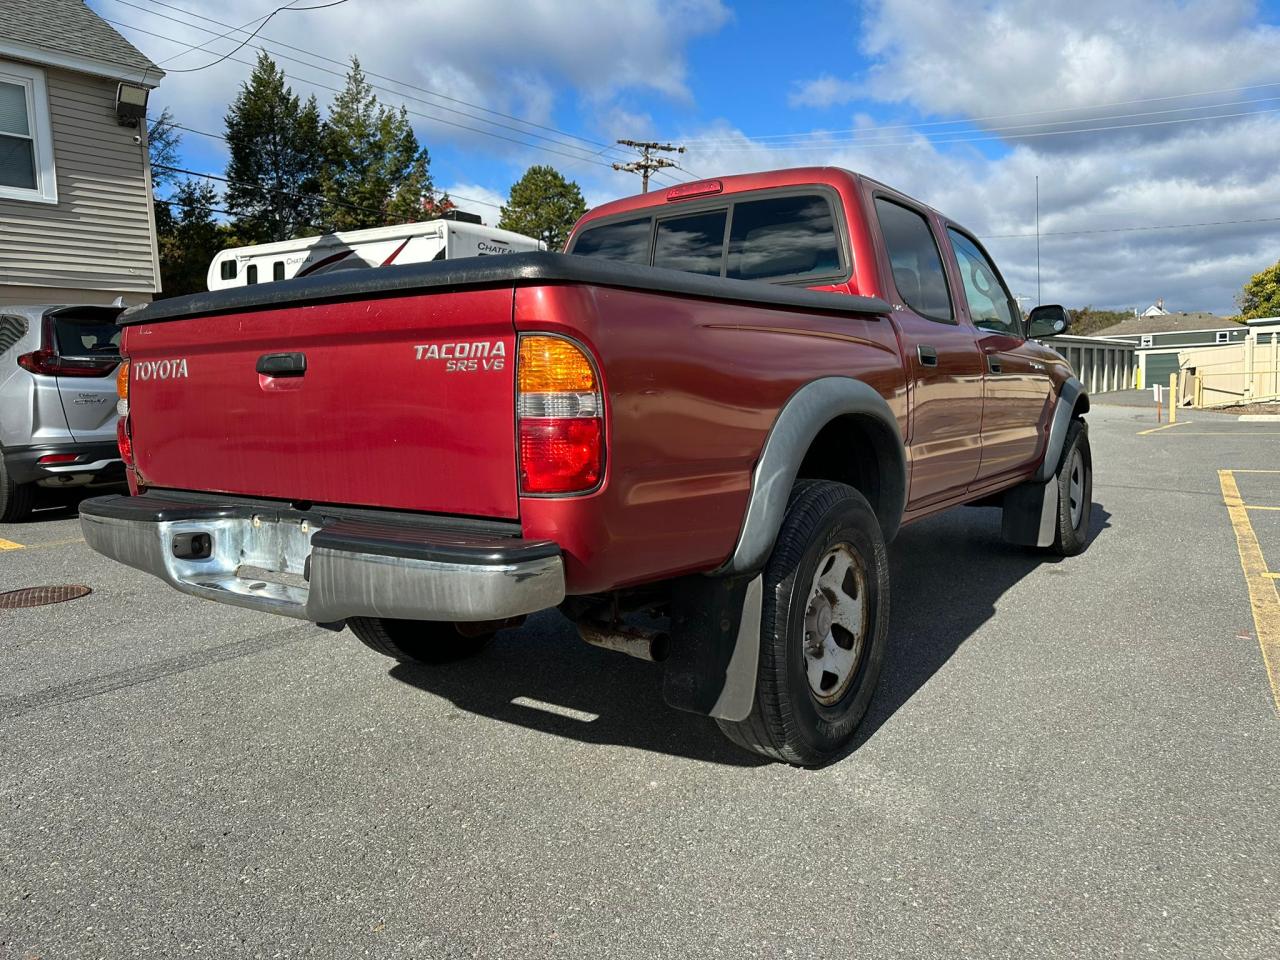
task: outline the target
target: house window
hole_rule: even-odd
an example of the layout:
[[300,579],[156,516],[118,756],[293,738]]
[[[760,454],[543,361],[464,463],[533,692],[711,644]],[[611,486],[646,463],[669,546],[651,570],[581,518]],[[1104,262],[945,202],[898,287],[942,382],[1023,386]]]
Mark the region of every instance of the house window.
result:
[[1216,343],[1221,344],[1230,342],[1230,331],[1224,331],[1216,331]]
[[47,95],[43,71],[32,67],[0,61],[0,199],[55,203],[57,199]]
[[1153,335],[1141,335],[1139,347],[1151,347],[1153,344]]

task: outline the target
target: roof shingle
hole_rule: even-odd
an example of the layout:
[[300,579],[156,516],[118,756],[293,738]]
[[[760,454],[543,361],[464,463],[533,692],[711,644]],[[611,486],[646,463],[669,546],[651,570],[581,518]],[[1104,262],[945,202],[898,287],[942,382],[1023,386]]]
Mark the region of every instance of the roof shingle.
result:
[[164,72],[80,0],[0,0],[0,20],[3,24],[4,39],[63,54],[89,58],[152,74],[157,81]]
[[1205,312],[1173,313],[1161,316],[1141,317],[1129,319],[1107,328],[1089,333],[1093,337],[1107,337],[1140,335],[1201,330],[1229,329],[1238,326],[1232,319]]

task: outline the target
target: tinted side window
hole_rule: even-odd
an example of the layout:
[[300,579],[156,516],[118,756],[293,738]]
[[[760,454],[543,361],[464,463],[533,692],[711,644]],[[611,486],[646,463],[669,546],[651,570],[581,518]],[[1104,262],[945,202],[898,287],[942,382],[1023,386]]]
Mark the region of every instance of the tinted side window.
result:
[[237,262],[234,260],[223,260],[220,265],[220,276],[222,280],[231,280],[236,278],[237,274]]
[[256,265],[252,264],[246,268],[246,284],[252,285],[257,283],[257,275],[258,271]]
[[875,203],[877,215],[890,261],[895,285],[904,302],[922,315],[934,319],[950,321],[954,319],[943,263],[929,224],[921,214],[886,199],[876,198]]
[[1023,336],[1020,312],[999,278],[993,265],[972,240],[952,228],[948,232],[960,272],[971,317],[977,327],[1019,337]]
[[722,268],[724,234],[727,210],[717,210],[660,220],[657,225],[653,265],[692,273],[719,276]]
[[642,264],[649,264],[650,217],[611,223],[584,230],[575,241],[572,253],[598,257],[610,260]]
[[67,357],[77,357],[103,355],[114,357],[119,355],[119,346],[121,335],[121,328],[111,322],[84,322],[65,317],[55,317],[54,322],[54,332],[59,355]]
[[841,273],[840,247],[830,203],[822,195],[804,195],[741,202],[734,205],[727,268],[727,277],[743,279],[803,278],[807,276],[833,276]]
[[273,281],[282,281],[285,277],[285,266],[283,261],[275,261],[273,264]]

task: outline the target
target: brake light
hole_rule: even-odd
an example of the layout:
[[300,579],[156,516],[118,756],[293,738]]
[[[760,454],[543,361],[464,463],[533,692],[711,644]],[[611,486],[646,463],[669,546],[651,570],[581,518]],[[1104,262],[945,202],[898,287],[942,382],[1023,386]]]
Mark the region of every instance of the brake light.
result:
[[530,494],[559,494],[587,492],[599,484],[603,476],[605,442],[601,386],[593,363],[582,347],[570,340],[557,336],[531,335],[520,339],[517,368],[517,414],[519,425],[521,491]]
[[73,463],[80,459],[79,454],[70,453],[65,454],[49,454],[41,456],[37,460],[37,465],[53,465]]
[[132,469],[134,465],[131,442],[129,417],[120,417],[117,422],[117,441],[122,460],[127,468]]
[[670,189],[666,192],[665,199],[668,202],[721,193],[724,184],[718,180],[707,180],[683,184]]
[[38,375],[74,377],[104,377],[110,374],[116,366],[118,361],[110,360],[67,359],[59,356],[51,349],[44,348],[18,357],[17,362],[23,369]]

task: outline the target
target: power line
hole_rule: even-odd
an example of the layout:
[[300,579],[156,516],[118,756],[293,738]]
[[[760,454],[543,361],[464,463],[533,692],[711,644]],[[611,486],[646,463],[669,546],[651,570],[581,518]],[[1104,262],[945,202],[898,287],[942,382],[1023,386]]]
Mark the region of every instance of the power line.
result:
[[[303,7],[295,7],[288,5],[277,7],[264,17],[261,22],[242,42],[227,53],[210,62],[194,68],[174,68],[167,71],[169,73],[188,73],[200,71],[222,63],[249,43],[267,24],[277,14],[286,11],[298,12],[312,10],[323,9],[339,5],[348,0],[331,0],[331,2]],[[242,28],[234,28],[231,32],[240,32]],[[225,34],[217,39],[222,39],[230,34]]]
[[[899,129],[912,130],[929,127],[963,124],[977,124],[989,121],[1090,110],[1099,110],[1104,108],[1209,96],[1227,93],[1239,93],[1251,90],[1275,88],[1280,85],[1279,81],[1253,85],[1148,98],[1107,102],[1076,107],[1048,108],[1038,110],[989,115],[962,119],[888,125],[876,128],[876,132]],[[756,141],[789,140],[805,137],[823,137],[835,134],[854,134],[863,132],[863,128],[847,128],[833,131],[816,131],[807,133],[762,135],[749,138]],[[742,138],[736,137],[685,139],[686,144],[736,143]],[[1047,120],[1043,124],[1055,123],[1059,121]],[[1195,106],[1180,109],[1197,109]],[[1084,122],[1080,121],[1060,121],[1066,122]]]
[[[982,134],[996,134],[1041,127],[1130,119],[1196,110],[1205,110],[1270,103],[1280,99],[1278,95],[1248,100],[1240,100],[1217,104],[1210,104],[1128,114],[1088,117],[1071,120],[1048,120],[1022,124],[982,128],[978,131]],[[821,146],[834,143],[854,146],[877,145],[885,138],[879,135],[896,127],[883,127],[861,131],[873,135],[872,139],[840,136],[827,138]],[[770,141],[769,146],[774,147],[806,146],[814,143],[812,137],[824,136],[821,132],[815,132],[794,143],[778,140]],[[962,130],[940,132],[939,137],[970,132]],[[1188,117],[1187,121],[1212,118]],[[950,121],[954,123],[972,123],[972,121]],[[1062,133],[1078,132],[1063,129]],[[902,142],[901,135],[895,143]]]
[[[486,130],[453,121],[405,107],[406,113],[424,118],[433,122],[466,130],[496,139],[502,140],[528,149],[539,150],[560,156],[581,163],[588,163],[608,168],[609,164],[595,159],[565,152],[544,146],[509,137]],[[291,79],[295,82],[309,85],[318,89],[341,94],[341,89],[293,74],[286,75],[286,79]],[[159,34],[125,23],[103,17],[106,22],[150,36],[165,40],[171,39]],[[255,64],[230,56],[229,60],[252,68]],[[321,70],[336,75],[336,71],[314,65],[304,64],[314,69]],[[394,91],[387,91],[399,96],[404,96]]]
[[[1014,135],[1014,139],[1021,139],[1052,136],[1062,136],[1196,122],[1209,120],[1251,117],[1280,112],[1280,107],[1268,109],[1207,116],[1102,126],[1070,130],[1031,132]],[[919,145],[921,141],[915,137],[892,141],[887,140],[863,142],[852,141],[823,144],[793,146],[785,145],[785,149],[795,152],[830,151],[834,148],[844,146],[855,149],[879,147],[903,147]],[[929,144],[971,143],[1010,139],[1005,137],[981,135],[974,137],[923,138],[923,142]],[[772,146],[767,144],[752,144],[744,146],[719,148],[718,152],[728,153],[753,151]]]
[[[1280,217],[1269,217],[1265,218],[1248,218],[1173,224],[1093,229],[1086,230],[1043,232],[1038,235],[1041,237],[1058,236],[1073,236],[1128,232],[1150,231],[1236,224],[1280,222]],[[1018,233],[1020,234],[986,235],[979,238],[984,240],[1001,239],[1035,239],[1037,233]]]
[[[415,90],[433,97],[455,103],[529,127],[548,131],[568,140],[577,140],[590,146],[617,151],[616,147],[553,127],[524,119],[369,70],[365,70],[366,75]],[[584,150],[575,144],[539,135],[523,128],[513,127],[375,84],[370,84],[376,88],[423,104],[430,107],[452,113],[571,149]],[[308,67],[338,75],[344,75],[349,63],[270,38],[262,37],[265,42],[344,68],[342,73],[274,51],[277,57]],[[219,26],[231,28],[229,32],[194,47],[202,49],[234,32],[244,32],[248,24],[238,27],[160,0],[148,0],[152,4],[176,11]],[[128,0],[114,0],[119,3],[150,15],[186,25],[203,32],[212,34],[217,32],[139,5]]]

